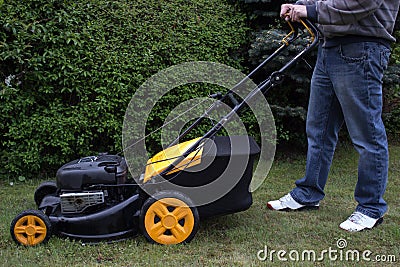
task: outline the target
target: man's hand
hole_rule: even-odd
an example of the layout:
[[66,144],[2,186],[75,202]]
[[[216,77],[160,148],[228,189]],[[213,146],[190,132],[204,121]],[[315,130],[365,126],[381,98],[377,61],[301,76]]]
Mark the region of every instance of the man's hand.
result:
[[305,5],[299,5],[287,4],[283,4],[281,7],[281,9],[280,16],[286,20],[295,21],[299,22],[301,18],[307,18],[307,10]]

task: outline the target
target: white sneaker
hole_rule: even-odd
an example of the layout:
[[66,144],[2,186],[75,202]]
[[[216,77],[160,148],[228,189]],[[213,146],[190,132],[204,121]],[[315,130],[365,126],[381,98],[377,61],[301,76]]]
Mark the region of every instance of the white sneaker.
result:
[[371,229],[376,226],[382,223],[383,222],[383,218],[381,218],[375,219],[356,211],[345,221],[340,224],[339,227],[344,230],[351,232],[357,232],[361,231],[365,229]]
[[278,200],[270,201],[267,203],[267,207],[272,210],[285,211],[296,210],[300,211],[301,210],[309,209],[307,210],[313,209],[317,209],[319,208],[319,204],[313,205],[303,205],[295,201],[290,194],[289,192],[288,194],[284,196]]

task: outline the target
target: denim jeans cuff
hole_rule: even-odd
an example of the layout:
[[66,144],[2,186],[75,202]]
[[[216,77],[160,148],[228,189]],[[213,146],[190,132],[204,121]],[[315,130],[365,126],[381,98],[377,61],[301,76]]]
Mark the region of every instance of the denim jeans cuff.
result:
[[293,189],[290,193],[290,194],[294,200],[298,203],[302,205],[309,206],[311,206],[319,204],[319,202],[313,202],[309,203],[311,202],[308,203],[303,201],[299,198],[298,197],[294,192],[294,191]]
[[369,210],[359,207],[357,207],[356,210],[357,211],[374,219],[378,219],[382,217],[384,216],[382,215],[376,214],[376,212],[372,212]]

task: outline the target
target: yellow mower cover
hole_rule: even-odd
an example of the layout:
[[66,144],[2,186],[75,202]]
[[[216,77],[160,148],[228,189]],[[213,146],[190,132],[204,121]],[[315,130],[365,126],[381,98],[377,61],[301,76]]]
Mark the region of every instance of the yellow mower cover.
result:
[[[198,141],[201,137],[184,142],[180,143],[171,147],[169,147],[162,151],[158,153],[147,161],[144,178],[143,182],[145,183],[155,176],[161,173],[169,166],[188,149]],[[203,150],[203,147],[199,147],[199,150],[196,150],[191,153],[176,166],[168,174],[174,173],[180,170],[197,165],[201,163],[201,158]]]

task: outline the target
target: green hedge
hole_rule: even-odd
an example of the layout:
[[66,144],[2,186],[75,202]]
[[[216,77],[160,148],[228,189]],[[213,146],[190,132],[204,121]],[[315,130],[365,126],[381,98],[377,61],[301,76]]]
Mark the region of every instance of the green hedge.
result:
[[[400,137],[400,30],[395,31],[395,35],[397,42],[393,44],[392,49],[392,53],[391,57],[390,64],[385,74],[384,79],[384,101],[383,116],[387,131],[393,139],[398,141]],[[400,19],[398,16],[398,20]]]
[[[121,129],[125,109],[136,89],[150,76],[169,66],[189,61],[211,61],[223,63],[240,69],[240,52],[246,40],[245,17],[231,1],[203,0],[193,1],[177,0],[117,1],[95,0],[84,1],[52,0],[45,1],[35,0],[6,0],[0,8],[0,115],[1,127],[0,159],[2,163],[1,176],[10,179],[48,175],[53,176],[56,168],[67,161],[81,156],[104,151],[121,152]],[[192,87],[180,90],[182,97],[192,95]],[[201,93],[202,88],[198,86],[197,90]]]

